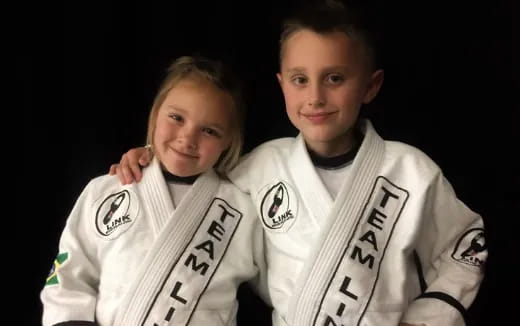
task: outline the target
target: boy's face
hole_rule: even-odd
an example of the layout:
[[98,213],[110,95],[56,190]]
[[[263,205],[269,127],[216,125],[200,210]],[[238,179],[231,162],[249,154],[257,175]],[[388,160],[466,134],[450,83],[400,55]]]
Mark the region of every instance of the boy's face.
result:
[[319,155],[326,156],[332,156],[342,154],[349,150],[352,145],[353,138],[352,128],[357,120],[361,104],[370,102],[375,96],[382,82],[383,76],[383,71],[370,72],[365,54],[365,49],[362,43],[354,40],[342,32],[336,32],[321,34],[305,29],[293,34],[284,44],[281,65],[281,71],[277,76],[285,98],[286,108],[289,118],[293,124],[303,135],[308,146]]

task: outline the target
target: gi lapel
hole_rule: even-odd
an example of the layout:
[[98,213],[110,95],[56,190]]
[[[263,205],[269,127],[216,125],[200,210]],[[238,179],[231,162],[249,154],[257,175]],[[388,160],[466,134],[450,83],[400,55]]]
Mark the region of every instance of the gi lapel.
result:
[[114,325],[160,325],[170,322],[187,325],[200,298],[215,272],[240,221],[242,214],[230,206],[223,200],[215,197],[220,180],[213,170],[206,172],[198,178],[172,215],[160,218],[154,215],[171,213],[173,209],[167,188],[159,166],[156,161],[150,168],[146,169],[143,180],[137,185],[147,212],[156,222],[153,228],[162,228],[158,233],[158,237],[152,245],[147,256],[143,258],[142,268],[131,287],[117,316]]
[[[291,303],[287,321],[291,325],[358,325],[375,287],[379,265],[383,257],[384,249],[375,257],[363,256],[358,242],[377,246],[373,233],[367,233],[359,238],[359,234],[370,224],[383,230],[384,236],[382,243],[385,248],[396,220],[383,227],[383,217],[368,209],[376,203],[385,204],[396,197],[398,201],[392,201],[392,210],[400,210],[404,204],[402,194],[383,178],[376,178],[383,160],[384,150],[384,142],[374,131],[368,120],[364,125],[365,133],[364,140],[353,163],[350,177],[343,186],[331,211],[332,216],[328,220],[328,224],[324,229],[315,250],[310,254],[308,263],[300,275],[294,297]],[[353,280],[354,275],[359,279]]]
[[333,200],[313,165],[307,151],[305,143],[301,134],[296,139],[290,159],[291,172],[294,177],[294,183],[306,209],[310,212],[313,218],[313,222],[317,225],[322,225],[324,220],[323,216],[327,216],[333,205]]
[[161,233],[165,224],[172,219],[172,215],[175,210],[170,192],[167,184],[164,178],[159,161],[155,157],[149,168],[143,170],[143,182],[136,184],[142,196],[143,204],[147,212],[147,219],[149,220],[156,237]]

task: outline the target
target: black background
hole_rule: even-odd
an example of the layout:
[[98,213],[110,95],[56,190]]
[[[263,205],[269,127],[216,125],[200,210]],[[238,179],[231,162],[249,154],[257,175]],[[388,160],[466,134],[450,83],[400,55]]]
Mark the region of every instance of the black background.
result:
[[[21,16],[9,32],[15,34],[17,85],[21,87],[20,98],[24,139],[22,149],[23,179],[17,181],[18,205],[23,213],[20,219],[29,249],[22,249],[23,271],[29,274],[23,279],[29,290],[18,292],[22,297],[22,325],[39,325],[41,310],[38,295],[56,254],[58,238],[75,200],[89,179],[107,172],[110,164],[117,162],[125,151],[144,143],[149,108],[166,67],[175,57],[197,53],[222,59],[232,64],[247,86],[248,115],[246,125],[246,152],[267,139],[296,134],[284,113],[282,95],[276,80],[279,25],[281,19],[297,1],[241,1],[189,2],[173,1],[119,2],[114,1],[57,3],[18,8]],[[485,217],[490,255],[485,281],[469,315],[469,325],[497,325],[513,319],[514,307],[504,296],[509,290],[515,299],[513,271],[518,261],[516,240],[519,212],[517,208],[519,183],[517,114],[518,106],[518,77],[514,70],[519,54],[514,47],[518,40],[513,24],[514,10],[510,3],[479,4],[467,1],[452,3],[428,2],[365,1],[378,9],[378,22],[384,30],[385,83],[369,114],[377,130],[386,139],[399,140],[419,147],[440,165],[461,199],[471,208]],[[258,324],[264,319],[251,306],[254,302],[242,292],[243,308],[239,315],[242,321],[253,320]]]

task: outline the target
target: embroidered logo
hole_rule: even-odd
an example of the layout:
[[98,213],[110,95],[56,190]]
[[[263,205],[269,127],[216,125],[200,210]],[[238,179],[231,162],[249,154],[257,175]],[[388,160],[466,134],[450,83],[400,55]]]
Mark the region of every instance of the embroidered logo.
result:
[[68,254],[69,253],[65,252],[63,253],[59,253],[54,261],[48,276],[45,284],[46,286],[50,285],[54,285],[59,283],[57,272],[60,268],[66,261],[68,258]]
[[485,240],[484,229],[480,228],[475,228],[466,232],[458,241],[452,254],[452,258],[460,262],[470,265],[478,266],[482,266],[484,262],[487,255],[486,250],[487,246]]
[[263,188],[260,192],[260,194],[265,193],[259,198],[263,198],[260,205],[260,213],[264,225],[269,229],[282,232],[287,231],[292,225],[294,223],[297,212],[297,203],[295,194],[291,187],[286,182],[279,182],[272,186],[270,185]]
[[101,235],[113,239],[121,234],[128,229],[137,216],[138,209],[137,202],[134,197],[136,196],[128,190],[123,190],[123,191],[110,195],[102,201],[97,211],[95,220],[97,232]]

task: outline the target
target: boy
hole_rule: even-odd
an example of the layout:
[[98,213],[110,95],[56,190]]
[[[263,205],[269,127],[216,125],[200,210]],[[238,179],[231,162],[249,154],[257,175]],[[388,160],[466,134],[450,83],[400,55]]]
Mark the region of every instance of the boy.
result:
[[[297,138],[286,138],[270,141],[253,150],[230,175],[232,181],[251,196],[264,226],[268,268],[267,287],[274,310],[273,323],[277,325],[463,325],[465,310],[475,297],[483,275],[483,265],[487,254],[482,219],[460,202],[438,166],[419,150],[402,143],[382,140],[368,121],[358,119],[361,106],[373,100],[383,83],[383,71],[376,68],[374,41],[349,10],[337,3],[327,3],[302,11],[286,22],[281,36],[280,71],[277,76],[285,98],[287,115],[300,133]],[[110,168],[130,183],[128,161],[135,161],[139,154],[135,151],[123,158],[123,169]],[[130,168],[134,171],[139,169],[134,162]]]

